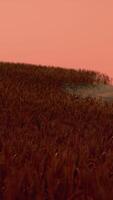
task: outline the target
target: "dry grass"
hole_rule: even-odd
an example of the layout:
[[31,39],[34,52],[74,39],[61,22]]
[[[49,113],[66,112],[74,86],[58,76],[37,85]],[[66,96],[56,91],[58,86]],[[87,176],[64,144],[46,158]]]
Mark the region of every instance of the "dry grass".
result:
[[92,71],[78,70],[80,71],[62,69],[43,66],[24,65],[18,64],[0,63],[0,200],[86,200],[113,200],[113,191],[112,187],[113,181],[113,106],[95,99],[90,98],[82,99],[82,98],[67,94],[62,89],[63,84],[80,84],[100,82],[109,83],[110,79],[106,76]]

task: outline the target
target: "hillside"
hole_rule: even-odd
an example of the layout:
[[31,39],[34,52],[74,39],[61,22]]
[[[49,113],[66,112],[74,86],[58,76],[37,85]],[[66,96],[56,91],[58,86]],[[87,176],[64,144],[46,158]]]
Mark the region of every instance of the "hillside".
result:
[[0,65],[0,200],[113,200],[113,194],[112,186],[113,180],[113,105],[98,99],[89,97],[83,98],[79,95],[75,94],[71,94],[64,89],[66,85],[72,85],[76,86],[88,84],[92,85],[99,84],[103,84],[107,87],[111,82],[108,76],[93,71],[83,70],[65,69],[58,67],[57,68],[46,66],[38,66],[26,64],[12,63],[5,63],[1,62]]

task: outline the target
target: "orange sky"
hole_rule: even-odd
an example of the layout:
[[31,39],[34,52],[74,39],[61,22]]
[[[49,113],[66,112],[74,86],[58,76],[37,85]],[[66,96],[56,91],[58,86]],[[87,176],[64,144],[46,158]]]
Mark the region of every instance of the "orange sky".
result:
[[113,0],[0,0],[0,60],[5,61],[26,62],[28,63],[52,65],[56,66],[76,68],[84,68],[96,70],[106,73],[113,77]]

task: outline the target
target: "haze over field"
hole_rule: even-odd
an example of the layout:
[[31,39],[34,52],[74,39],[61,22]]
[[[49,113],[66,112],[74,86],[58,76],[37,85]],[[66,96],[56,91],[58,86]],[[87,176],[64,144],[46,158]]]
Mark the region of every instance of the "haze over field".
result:
[[85,0],[39,0],[1,0],[0,3],[0,61],[24,62],[38,64],[52,65],[64,67],[86,68],[99,71],[104,72],[113,77],[113,55],[112,57],[113,49],[113,0],[97,0],[93,1]]

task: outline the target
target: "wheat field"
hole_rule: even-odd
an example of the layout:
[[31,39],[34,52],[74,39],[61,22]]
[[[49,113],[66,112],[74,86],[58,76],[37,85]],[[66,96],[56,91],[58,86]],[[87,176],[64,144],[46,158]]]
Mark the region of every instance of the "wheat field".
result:
[[92,71],[84,70],[64,69],[59,67],[41,66],[37,66],[26,64],[0,62],[0,67],[0,200],[113,200],[113,105],[96,98],[89,97],[83,98],[75,94],[69,94],[64,90],[64,86],[72,84],[76,85],[83,84],[91,84],[98,83],[107,85],[111,82],[108,76]]

